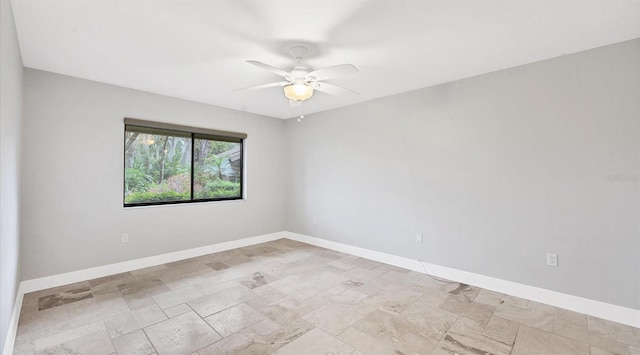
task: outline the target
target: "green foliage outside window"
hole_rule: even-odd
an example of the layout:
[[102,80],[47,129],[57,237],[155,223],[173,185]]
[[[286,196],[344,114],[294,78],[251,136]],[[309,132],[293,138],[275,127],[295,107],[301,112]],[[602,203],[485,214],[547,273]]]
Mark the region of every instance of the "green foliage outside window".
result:
[[[192,200],[192,185],[193,187],[193,200],[224,199],[241,198],[241,143],[199,138],[193,139],[193,135],[181,133],[172,136],[170,130],[165,134],[151,134],[127,128],[125,132],[125,164],[124,197],[125,205],[188,201]],[[192,176],[192,163],[193,165],[193,185],[191,181]]]

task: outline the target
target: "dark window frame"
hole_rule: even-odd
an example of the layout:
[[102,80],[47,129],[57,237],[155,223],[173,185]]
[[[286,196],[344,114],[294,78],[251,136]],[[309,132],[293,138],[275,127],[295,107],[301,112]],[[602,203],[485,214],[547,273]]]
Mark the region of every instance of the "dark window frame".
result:
[[[207,129],[142,120],[129,118],[124,118],[124,125],[123,156],[123,185],[122,189],[123,207],[135,207],[184,204],[224,201],[244,200],[244,141],[248,135],[241,133]],[[188,137],[191,141],[190,178],[190,200],[129,203],[125,202],[126,180],[126,138],[128,126],[144,129],[150,129],[168,132],[175,132],[186,138]],[[240,144],[240,169],[239,174],[240,192],[238,197],[204,198],[194,198],[195,144],[195,139],[232,142]]]

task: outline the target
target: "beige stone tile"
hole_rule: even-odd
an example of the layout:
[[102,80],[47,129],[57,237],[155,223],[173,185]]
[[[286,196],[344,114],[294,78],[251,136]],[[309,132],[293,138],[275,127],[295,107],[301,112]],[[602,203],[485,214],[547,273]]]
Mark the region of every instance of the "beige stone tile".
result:
[[132,281],[134,277],[130,272],[126,272],[93,279],[88,281],[91,287],[93,294],[99,294],[106,293],[115,292],[119,291],[117,285],[127,282]]
[[588,331],[587,315],[582,314],[560,308],[555,308],[554,328],[560,326],[576,330],[583,331]]
[[166,292],[170,290],[158,277],[156,277],[154,271],[149,273],[145,273],[134,275],[134,278],[117,285],[117,287],[123,296],[137,294],[147,297]]
[[590,354],[593,355],[620,355],[620,353],[614,353],[600,348],[595,346],[591,346],[590,349]]
[[605,338],[637,347],[640,347],[640,328],[636,328],[629,326],[609,321],[594,317],[589,316],[588,321],[589,333],[600,336]]
[[152,306],[157,304],[152,297],[146,297],[139,294],[135,294],[133,295],[129,295],[123,296],[123,298],[130,309],[133,310],[147,307]]
[[326,290],[335,286],[340,285],[347,281],[349,278],[342,274],[342,270],[338,270],[337,272],[326,270],[329,268],[323,268],[318,271],[304,276],[306,281]]
[[588,329],[588,319],[586,315],[570,311],[557,308],[555,312],[555,319],[553,329],[554,333],[577,341],[583,343],[615,353],[620,354],[629,354],[628,345],[618,341],[610,337],[606,337],[601,334],[595,333],[590,333]]
[[179,315],[192,311],[192,310],[188,305],[184,304],[182,304],[169,308],[163,310],[167,317],[172,318]]
[[303,278],[296,276],[289,276],[271,283],[268,285],[280,292],[287,294],[289,297],[293,297],[301,301],[314,296],[326,290],[326,288],[312,283]]
[[430,290],[423,294],[414,304],[433,307],[438,308],[449,298],[450,294],[442,289],[437,289],[435,290]]
[[145,328],[144,330],[152,344],[160,355],[169,354],[189,354],[205,347],[217,341],[221,338],[211,327],[193,312],[189,312]]
[[524,325],[520,326],[512,352],[513,355],[528,354],[589,354],[589,347],[585,344],[542,330]]
[[525,306],[505,302],[497,307],[494,315],[518,323],[548,331],[553,331],[554,311],[541,307],[535,307],[537,306],[530,307],[529,305]]
[[192,286],[205,295],[209,295],[223,290],[239,286],[242,286],[235,280],[223,282],[219,282],[214,280],[208,279],[199,279],[198,281],[194,282]]
[[448,284],[443,288],[451,295],[456,296],[463,297],[471,301],[475,299],[479,293],[480,293],[481,289],[477,287],[462,283],[453,282]]
[[[393,271],[387,271],[378,276],[375,280],[384,284],[388,286],[392,286],[398,288],[409,288],[418,287],[422,292],[422,287],[415,284],[422,278],[422,275],[413,272],[409,272],[405,270],[405,272],[400,272],[391,270]],[[373,270],[374,271],[382,271],[387,268],[383,268],[384,265]]]
[[35,343],[33,342],[26,342],[28,343],[16,344],[15,344],[12,355],[34,355],[35,353]]
[[354,349],[340,340],[332,336],[321,330],[316,328],[299,337],[275,352],[274,355],[298,355],[302,354],[311,355],[323,355],[327,354],[340,355],[348,355],[352,353]]
[[485,304],[491,306],[496,307],[502,303],[503,301],[504,294],[488,290],[481,289],[477,296],[472,300],[476,303]]
[[422,294],[413,289],[395,289],[389,287],[362,300],[352,306],[351,309],[363,315],[367,314],[375,310],[380,310],[394,314],[399,314],[401,313],[420,298],[421,298]]
[[22,306],[37,306],[38,302],[38,292],[30,292],[32,293],[28,293],[24,294]]
[[270,259],[264,262],[260,269],[273,276],[278,279],[284,277],[287,270],[289,266],[278,261],[271,257]]
[[235,286],[230,288],[211,294],[189,302],[188,305],[197,312],[200,316],[205,317],[249,300],[255,297],[255,294],[243,286]]
[[[357,267],[368,270],[372,270],[375,269],[384,264],[373,260],[357,257],[357,258],[350,260],[349,263],[356,266]],[[378,270],[381,272],[385,272],[385,270]],[[351,258],[350,256],[346,258]]]
[[[482,352],[505,353],[512,344],[516,353],[579,353],[632,355],[640,353],[640,333],[635,329],[516,297],[501,294],[317,247],[283,239],[258,246],[252,246],[27,294],[23,300],[14,352],[18,354],[34,354],[38,343],[38,353],[117,353],[151,354],[156,351],[145,331],[154,334],[156,342],[164,346],[159,353],[239,354],[308,353],[331,351],[348,354],[415,354],[453,352],[461,354]],[[53,305],[58,297],[85,292],[88,284],[94,297],[38,311],[39,296],[57,295],[48,300]],[[90,327],[103,321],[105,326],[98,330]],[[228,337],[221,339],[213,327]],[[197,314],[206,317],[211,324],[205,323]],[[108,339],[114,335],[112,347]]]
[[211,325],[221,336],[226,337],[267,318],[246,304],[242,303],[240,304],[205,318],[205,321]]
[[325,305],[304,316],[303,319],[332,335],[338,335],[363,317],[361,315],[344,307],[336,305]]
[[274,350],[272,346],[263,342],[257,342],[242,333],[236,333],[213,344],[197,352],[198,355],[219,355],[223,354],[246,355],[271,354]]
[[425,292],[429,291],[444,290],[452,281],[441,279],[427,274],[423,274],[415,280],[415,285],[420,286]]
[[347,254],[333,250],[324,248],[320,248],[317,252],[318,255],[321,255],[327,258],[335,260],[343,258],[349,255]]
[[80,302],[72,303],[67,305],[67,309],[70,321],[76,324],[95,322],[122,313],[127,312],[131,309],[119,294],[108,293],[106,294],[96,295],[94,298],[85,300]]
[[253,260],[247,256],[243,254],[238,250],[230,250],[212,254],[210,254],[210,261],[218,261],[230,266],[236,266],[251,262]]
[[[304,319],[298,319],[276,329],[270,333],[261,336],[262,339],[273,347],[278,348],[290,343],[315,327]],[[262,322],[257,324],[262,326]]]
[[[425,289],[421,286],[415,284],[415,281],[412,281],[404,279],[405,274],[399,274],[392,272],[386,272],[386,279],[382,276],[377,276],[371,279],[353,278],[349,278],[350,282],[360,283],[364,284],[356,289],[360,292],[371,295],[378,293],[391,293],[395,292],[404,293],[421,294],[425,293]],[[398,278],[390,277],[391,273],[396,274]],[[355,269],[348,272],[356,271],[358,269]]]
[[461,354],[486,354],[505,355],[511,353],[511,347],[505,344],[489,338],[482,335],[483,328],[483,324],[471,319],[460,317],[445,336],[443,340],[438,345],[436,350],[431,354],[448,354],[452,353]]
[[154,354],[155,351],[144,332],[142,330],[138,330],[133,332],[119,337],[111,340],[118,355],[147,355]]
[[282,327],[268,318],[242,330],[241,332],[254,341],[260,343],[267,343],[267,339],[269,335],[273,333]]
[[509,295],[505,295],[502,299],[502,303],[501,304],[513,305],[522,307],[526,307],[528,305],[529,301],[529,300],[514,296]]
[[79,289],[84,289],[89,288],[90,290],[91,284],[87,281],[80,282],[74,283],[37,291],[38,298],[40,298],[52,295],[63,292],[67,292]]
[[358,303],[364,299],[369,297],[369,295],[356,291],[358,288],[353,288],[346,286],[339,285],[332,288],[309,299],[308,302],[318,302],[321,304],[331,304],[345,306],[351,306]]
[[133,280],[117,285],[122,297],[129,307],[131,309],[143,308],[155,304],[155,301],[151,298],[152,296],[166,292],[170,290],[161,280],[154,276],[154,272],[135,274]]
[[256,297],[246,302],[247,304],[256,309],[260,309],[262,307],[267,305],[281,300],[287,297],[288,295],[273,288],[268,285],[263,286],[252,290]]
[[62,354],[81,354],[104,355],[111,355],[115,353],[115,350],[111,342],[108,334],[105,329],[100,331],[94,332],[65,342],[36,352],[37,355]]
[[440,338],[439,334],[428,329],[423,328],[402,318],[380,310],[376,310],[367,315],[352,326],[354,328],[366,334],[387,344],[404,353],[427,353],[433,350],[439,342]]
[[388,344],[376,338],[370,336],[352,327],[350,327],[340,334],[338,338],[364,354],[371,355],[389,355],[393,354],[395,355],[399,354],[392,344]]
[[182,289],[193,285],[193,283],[199,280],[205,280],[214,278],[218,276],[217,272],[206,265],[197,262],[198,267],[193,269],[175,268],[169,268],[164,271],[152,273],[168,287],[168,288],[173,290]]
[[104,322],[111,337],[114,338],[130,333],[134,331],[165,320],[167,317],[161,309],[156,304],[151,306],[118,314],[118,315],[105,319]]
[[371,281],[386,272],[382,270],[370,270],[358,267],[354,268],[346,271],[342,274],[350,280],[358,282],[363,282],[367,285],[367,281]]
[[514,342],[519,326],[519,324],[509,320],[504,319],[500,317],[494,315],[485,327],[482,333],[483,336],[490,338],[510,346],[512,346]]
[[409,280],[413,280],[414,283],[416,283],[420,281],[426,276],[427,276],[422,270],[418,271],[410,270],[405,274],[404,279]]
[[473,291],[468,294],[466,293],[454,294],[441,304],[439,308],[464,317],[472,319],[485,324],[489,321],[496,308],[493,306],[481,303],[473,302],[473,299],[478,295]]
[[164,270],[161,270],[160,274],[179,274],[183,275],[188,274],[194,271],[203,270],[207,270],[211,268],[203,263],[199,262],[196,258],[187,258],[189,259],[179,260],[174,262],[166,263],[165,266],[168,267]]
[[78,326],[78,324],[72,323],[69,318],[66,306],[61,306],[48,309],[42,311],[30,312],[25,314],[21,314],[17,330],[16,339],[16,344],[20,344],[34,341],[39,338],[61,332],[65,330],[69,330]]
[[451,313],[447,311],[429,306],[428,305],[414,304],[401,313],[400,317],[408,321],[421,327],[421,328],[429,330],[430,334],[436,335],[441,338],[444,337],[445,334],[457,320],[458,315]]
[[309,257],[287,264],[287,269],[283,271],[282,275],[289,276],[294,276],[305,277],[317,272],[323,271],[334,270],[337,272],[342,272],[342,269],[332,267],[327,265],[327,263],[334,259],[330,259],[315,255],[310,255]]
[[130,271],[130,275],[131,274],[135,276],[138,276],[163,270],[167,268],[167,264],[160,264],[162,265],[157,265],[145,268]]
[[40,338],[35,341],[35,346],[34,348],[36,352],[58,345],[80,338],[84,337],[88,335],[106,330],[104,322],[101,321],[92,323],[44,337]]
[[[73,284],[80,288],[68,289],[63,289],[60,287],[50,290],[57,290],[57,292],[49,295],[40,295],[38,301],[38,309],[39,311],[72,303],[81,301],[87,299],[94,298],[88,283],[82,283],[80,284]],[[52,292],[50,291],[42,291],[45,292]]]
[[341,269],[346,271],[354,268],[357,266],[351,264],[345,263],[339,260],[334,260],[327,264],[327,265]]
[[529,300],[527,306],[531,308],[537,309],[543,311],[547,313],[551,313],[551,314],[555,313],[556,307],[550,305]]
[[222,262],[213,260],[206,263],[206,265],[210,266],[213,269],[217,271],[226,269],[230,268],[230,266]]
[[[26,319],[32,316],[38,312],[38,306],[37,304],[35,305],[23,305],[20,311],[20,313],[19,320]],[[65,307],[61,307],[59,308],[63,308]]]
[[244,247],[238,249],[241,253],[251,258],[259,258],[278,254],[282,252],[273,246],[268,242],[266,243],[262,243]]
[[556,325],[554,328],[553,333],[579,342],[607,350],[616,354],[624,355],[629,354],[629,345],[598,335],[562,326]]
[[270,282],[275,281],[275,278],[268,273],[264,272],[257,271],[250,275],[250,276],[238,279],[237,282],[250,289],[255,289],[268,284]]
[[211,277],[208,279],[217,283],[223,283],[234,280],[251,277],[254,272],[258,271],[256,267],[251,266],[251,264],[245,264],[243,265],[235,266],[231,268],[223,270],[218,271]]
[[294,298],[288,297],[264,306],[258,309],[258,311],[268,317],[268,318],[281,325],[285,325],[311,312],[321,305],[310,303],[304,303]]
[[180,289],[176,289],[172,290],[153,296],[152,297],[157,304],[163,309],[173,307],[199,298],[205,295],[199,291],[192,286],[188,286]]
[[376,270],[383,271],[387,272],[392,271],[399,274],[406,274],[410,272],[411,270],[387,264],[382,264],[375,269]]

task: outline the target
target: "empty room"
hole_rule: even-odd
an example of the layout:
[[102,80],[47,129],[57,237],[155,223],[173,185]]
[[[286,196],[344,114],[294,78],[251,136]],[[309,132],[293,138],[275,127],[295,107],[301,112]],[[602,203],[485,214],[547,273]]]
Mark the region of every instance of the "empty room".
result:
[[175,355],[244,354],[314,355],[517,354],[640,355],[640,0],[208,0],[0,0],[0,347],[2,354]]

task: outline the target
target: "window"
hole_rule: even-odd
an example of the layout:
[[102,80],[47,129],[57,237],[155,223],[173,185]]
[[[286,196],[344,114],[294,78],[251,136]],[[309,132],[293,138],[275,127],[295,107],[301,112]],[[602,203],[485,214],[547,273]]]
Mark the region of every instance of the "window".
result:
[[197,128],[125,118],[124,155],[124,207],[137,206],[241,199],[243,195],[243,144],[246,134]]

